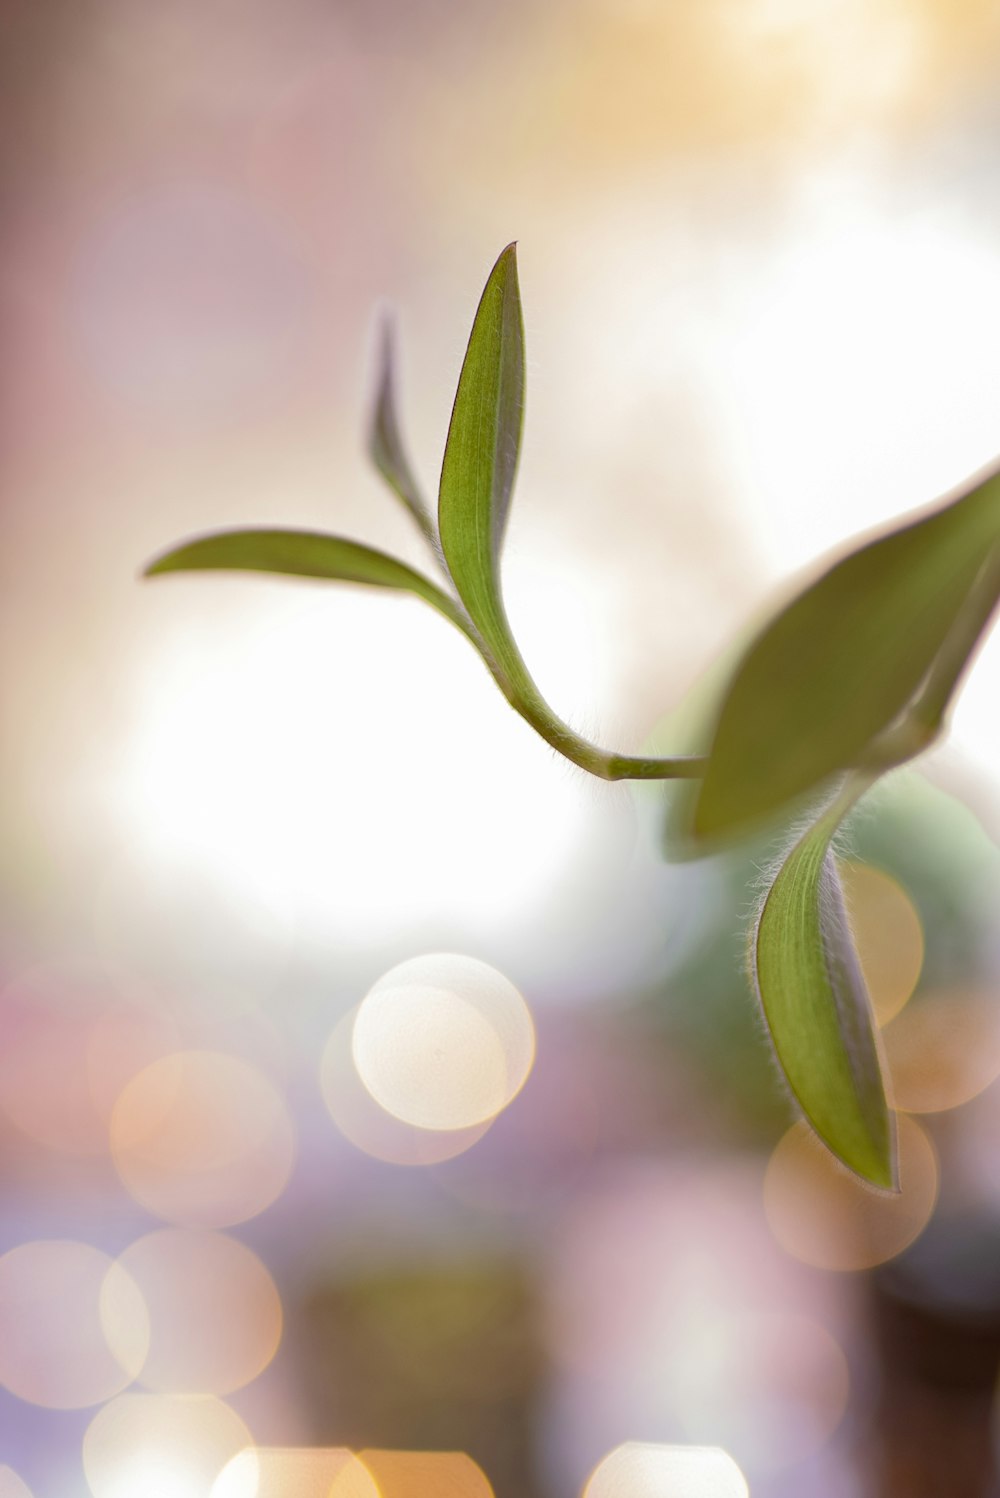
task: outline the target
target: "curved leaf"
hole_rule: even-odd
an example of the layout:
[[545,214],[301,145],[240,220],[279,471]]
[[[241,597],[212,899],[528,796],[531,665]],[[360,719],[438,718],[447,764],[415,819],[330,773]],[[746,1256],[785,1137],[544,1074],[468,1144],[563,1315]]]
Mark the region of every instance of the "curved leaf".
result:
[[524,399],[524,337],[514,244],[502,251],[486,284],[475,317],[457,389],[442,466],[438,512],[439,531],[444,555],[459,596],[510,685],[529,694],[534,690],[511,633],[501,595],[499,561],[519,455]]
[[247,529],[214,533],[188,541],[160,556],[147,566],[143,575],[150,577],[169,573],[199,571],[250,571],[337,581],[408,591],[423,599],[477,643],[465,616],[452,598],[421,574],[387,554],[354,541],[321,532],[277,529]]
[[817,1134],[844,1164],[875,1186],[895,1190],[898,1184],[894,1119],[887,1105],[871,1004],[849,931],[839,877],[830,844],[841,818],[871,782],[861,779],[803,835],[782,864],[766,896],[754,937],[754,974],[759,997],[778,1060],[791,1089]]
[[692,835],[701,840],[740,831],[831,775],[863,761],[866,750],[907,708],[945,645],[1000,533],[1000,475],[992,473],[950,505],[862,546],[829,568],[772,620],[748,649],[736,671],[719,714],[704,780],[693,811]]
[[393,491],[410,512],[424,536],[436,549],[437,539],[432,518],[413,473],[402,442],[396,408],[394,342],[391,322],[386,317],[381,331],[377,393],[369,433],[369,452],[376,467]]

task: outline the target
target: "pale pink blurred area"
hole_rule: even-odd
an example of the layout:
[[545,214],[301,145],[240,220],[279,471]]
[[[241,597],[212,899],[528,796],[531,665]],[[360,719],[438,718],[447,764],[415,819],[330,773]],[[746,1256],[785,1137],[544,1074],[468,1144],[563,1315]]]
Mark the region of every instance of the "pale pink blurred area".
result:
[[[1000,13],[992,0],[227,0],[5,0],[0,6],[0,680],[0,890],[0,1264],[8,1264],[19,1352],[0,1376],[0,1487],[46,1498],[146,1498],[141,1442],[163,1449],[168,1498],[202,1498],[239,1449],[464,1453],[500,1498],[575,1498],[610,1451],[634,1443],[725,1448],[758,1498],[921,1498],[899,1429],[931,1399],[900,1355],[974,1294],[985,1327],[997,1209],[998,641],[985,644],[923,791],[907,780],[858,833],[910,925],[871,947],[892,1004],[885,1048],[935,1173],[906,1254],[886,1264],[807,1252],[801,1215],[774,1213],[775,1148],[791,1123],[743,974],[743,936],[761,860],[667,868],[660,855],[660,801],[584,779],[513,715],[464,641],[415,599],[257,577],[141,578],[149,560],[186,536],[238,524],[324,528],[386,549],[429,573],[433,560],[365,453],[380,319],[395,319],[401,420],[415,471],[432,502],[456,381],[477,298],[499,250],[517,240],[528,358],[525,438],[503,574],[512,626],[543,691],[578,730],[624,751],[670,731],[677,703],[721,651],[820,554],[950,490],[1000,451]],[[390,1106],[376,1082],[401,1064],[394,1029],[359,1069],[353,1039],[357,1007],[400,965],[433,953],[493,967],[524,1007],[533,1041],[521,1060],[487,1019],[484,1050],[517,1081],[469,1116]],[[464,1096],[469,1081],[446,1038],[405,1057],[407,1087]],[[86,1269],[30,1303],[32,1251]],[[992,1385],[963,1431],[988,1446]],[[952,1045],[958,1016],[982,1065]],[[84,1347],[93,1377],[59,1364]]]

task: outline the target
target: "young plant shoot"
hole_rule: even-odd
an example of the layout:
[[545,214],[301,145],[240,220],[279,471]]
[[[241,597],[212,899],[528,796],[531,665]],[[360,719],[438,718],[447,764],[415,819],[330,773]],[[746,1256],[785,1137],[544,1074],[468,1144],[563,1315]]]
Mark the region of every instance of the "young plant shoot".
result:
[[672,813],[673,839],[688,854],[705,854],[775,822],[798,831],[770,879],[752,939],[751,969],[778,1062],[811,1127],[843,1164],[877,1188],[898,1188],[894,1119],[887,1102],[876,1026],[846,918],[833,844],[840,822],[880,775],[910,759],[940,737],[954,692],[1000,598],[1000,469],[979,475],[950,501],[857,547],[830,566],[767,623],[743,651],[715,708],[706,756],[634,757],[603,749],[576,734],[543,700],[513,636],[502,597],[501,556],[518,463],[524,405],[524,337],[514,244],[501,253],[481,295],[459,380],[443,457],[436,520],[419,490],[400,437],[390,333],[384,329],[379,382],[369,441],[372,460],[430,545],[441,583],[374,548],[333,534],[287,529],[236,529],[189,540],[152,561],[146,576],[203,570],[256,571],[406,590],[430,604],[469,639],[510,705],[564,757],[602,779],[686,780]]

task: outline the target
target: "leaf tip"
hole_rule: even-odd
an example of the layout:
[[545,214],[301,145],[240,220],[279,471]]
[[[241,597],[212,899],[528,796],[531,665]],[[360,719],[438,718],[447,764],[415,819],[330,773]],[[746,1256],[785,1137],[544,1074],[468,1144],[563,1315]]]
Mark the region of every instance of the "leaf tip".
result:
[[886,1149],[867,1162],[865,1168],[852,1167],[867,1184],[889,1196],[898,1196],[902,1190],[899,1171],[898,1150],[895,1127],[891,1125]]
[[498,257],[494,267],[494,274],[503,271],[511,270],[516,274],[518,240],[511,240],[504,248]]
[[386,304],[380,307],[376,315],[377,361],[377,383],[380,388],[390,382],[392,377],[396,342],[396,318],[392,307]]

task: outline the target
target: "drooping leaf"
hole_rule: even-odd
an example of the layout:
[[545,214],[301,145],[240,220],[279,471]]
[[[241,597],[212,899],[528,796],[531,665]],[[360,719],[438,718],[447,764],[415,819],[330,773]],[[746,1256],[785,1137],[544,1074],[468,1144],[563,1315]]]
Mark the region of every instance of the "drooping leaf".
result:
[[693,809],[692,837],[706,840],[739,832],[836,772],[863,762],[866,750],[906,709],[947,641],[1000,533],[1000,475],[993,471],[951,504],[862,546],[832,566],[782,610],[753,641],[735,672],[719,715],[703,782]]
[[369,435],[369,452],[375,465],[393,491],[410,512],[425,537],[436,547],[437,541],[432,517],[415,478],[401,438],[396,402],[396,382],[393,329],[387,318],[383,323],[380,342],[378,384]]
[[753,966],[759,998],[780,1066],[796,1099],[818,1135],[845,1165],[875,1186],[892,1189],[898,1186],[894,1119],[887,1105],[872,1008],[850,934],[831,840],[843,815],[871,782],[860,776],[838,801],[801,837],[783,862],[767,894],[754,937]]
[[146,567],[144,576],[196,571],[249,571],[337,581],[407,591],[423,599],[471,638],[475,638],[466,618],[453,599],[420,573],[387,554],[357,542],[321,532],[278,529],[246,529],[215,533],[188,541],[160,556]]
[[503,603],[500,582],[500,556],[519,455],[524,399],[524,337],[514,244],[502,251],[487,281],[475,317],[457,389],[442,466],[437,519],[444,556],[459,595],[511,687],[530,689],[530,679],[513,639]]

